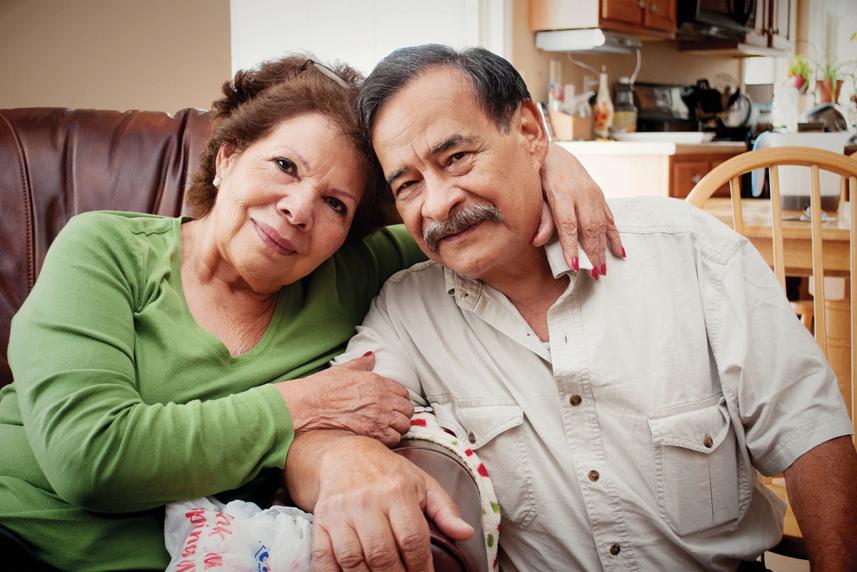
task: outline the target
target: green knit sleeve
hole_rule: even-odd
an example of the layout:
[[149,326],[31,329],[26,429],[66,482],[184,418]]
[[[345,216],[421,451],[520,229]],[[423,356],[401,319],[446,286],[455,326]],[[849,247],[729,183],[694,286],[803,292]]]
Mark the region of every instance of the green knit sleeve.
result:
[[13,321],[8,352],[27,436],[40,466],[56,493],[68,502],[92,511],[127,512],[151,508],[171,501],[208,495],[241,486],[267,467],[282,467],[294,433],[285,404],[274,386],[266,385],[217,399],[179,403],[145,403],[140,395],[135,364],[135,306],[144,282],[130,242],[105,215],[93,214],[73,218],[53,243],[33,291]]

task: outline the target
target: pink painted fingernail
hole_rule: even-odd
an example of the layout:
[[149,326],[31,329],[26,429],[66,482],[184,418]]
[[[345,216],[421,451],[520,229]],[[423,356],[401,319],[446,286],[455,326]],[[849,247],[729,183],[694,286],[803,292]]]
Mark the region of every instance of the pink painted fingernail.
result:
[[625,258],[627,257],[626,251],[624,247],[622,247],[622,257]]
[[601,263],[600,274],[603,276],[607,274],[607,268],[606,261]]
[[368,351],[363,354],[363,357],[368,357],[372,355],[373,355],[373,353],[372,351]]
[[579,271],[579,258],[577,257],[573,257],[572,260],[572,269],[575,273]]
[[598,280],[599,276],[599,271],[598,267],[593,267],[593,269],[591,271],[592,278],[596,281]]

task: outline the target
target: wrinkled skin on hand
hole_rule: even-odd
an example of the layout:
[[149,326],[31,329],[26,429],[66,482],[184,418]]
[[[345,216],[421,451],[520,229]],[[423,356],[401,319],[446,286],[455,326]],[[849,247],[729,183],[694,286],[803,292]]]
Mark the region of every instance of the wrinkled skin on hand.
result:
[[402,571],[433,571],[427,516],[446,535],[457,540],[467,540],[475,531],[460,518],[458,508],[434,479],[410,462],[373,441],[359,437],[345,437],[324,454],[318,496],[314,511],[313,548],[313,569],[322,572],[343,570]]
[[373,373],[374,355],[370,354],[303,378],[276,384],[288,407],[296,435],[315,429],[338,429],[373,438],[388,446],[396,445],[403,434],[409,430],[411,416],[414,410],[406,390],[401,384]]

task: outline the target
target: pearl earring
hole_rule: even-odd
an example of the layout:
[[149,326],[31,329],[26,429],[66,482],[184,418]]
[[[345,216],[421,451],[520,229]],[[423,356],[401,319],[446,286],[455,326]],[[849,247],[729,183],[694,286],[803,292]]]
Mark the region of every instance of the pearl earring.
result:
[[216,175],[213,180],[212,183],[215,188],[219,188],[220,185],[222,181],[221,177],[218,175]]

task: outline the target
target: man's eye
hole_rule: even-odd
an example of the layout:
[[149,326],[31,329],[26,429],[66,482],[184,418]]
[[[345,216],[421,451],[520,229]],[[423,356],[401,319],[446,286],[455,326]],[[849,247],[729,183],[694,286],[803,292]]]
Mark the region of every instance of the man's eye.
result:
[[449,164],[452,164],[464,158],[467,154],[467,152],[461,151],[456,153],[455,153],[449,157]]
[[279,169],[283,172],[291,176],[297,176],[297,171],[296,164],[292,161],[285,158],[280,157],[273,159]]
[[395,191],[395,195],[397,198],[404,193],[414,185],[416,181],[405,181],[397,187]]
[[325,200],[330,208],[336,213],[344,216],[348,213],[348,209],[344,202],[334,197],[327,197]]

